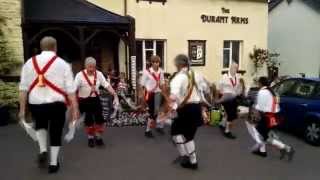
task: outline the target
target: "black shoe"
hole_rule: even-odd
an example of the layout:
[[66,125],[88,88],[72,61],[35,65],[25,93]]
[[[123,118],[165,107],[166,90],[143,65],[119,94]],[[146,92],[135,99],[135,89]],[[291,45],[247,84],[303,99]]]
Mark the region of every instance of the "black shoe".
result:
[[290,162],[293,160],[295,153],[295,151],[291,146],[288,152],[287,153],[289,163]]
[[189,161],[184,162],[180,163],[181,167],[188,169],[197,170],[198,168],[198,164],[197,163],[193,164]]
[[154,138],[154,136],[152,132],[150,131],[146,131],[145,133],[145,137],[150,138]]
[[105,146],[104,142],[102,138],[97,138],[96,141],[96,145],[100,147],[101,147]]
[[225,131],[225,126],[221,125],[219,125],[219,129],[222,130],[220,131],[224,133]]
[[287,153],[286,149],[280,149],[280,160],[283,160]]
[[234,135],[230,132],[224,132],[223,134],[226,138],[231,139],[236,139],[236,136]]
[[267,157],[267,152],[262,152],[259,150],[254,150],[256,151],[252,151],[252,154],[259,156],[264,158]]
[[180,162],[180,164],[184,162],[189,161],[189,157],[187,156],[178,156],[173,162],[173,164],[179,164]]
[[165,135],[165,132],[163,128],[157,128],[156,131],[161,135]]
[[38,156],[38,167],[41,168],[46,168],[48,163],[48,156],[47,152],[43,152],[44,153],[40,153]]
[[88,147],[93,148],[95,147],[95,143],[93,138],[89,138],[88,141]]
[[57,173],[59,171],[60,167],[59,163],[56,165],[49,165],[48,169],[48,173],[51,174]]

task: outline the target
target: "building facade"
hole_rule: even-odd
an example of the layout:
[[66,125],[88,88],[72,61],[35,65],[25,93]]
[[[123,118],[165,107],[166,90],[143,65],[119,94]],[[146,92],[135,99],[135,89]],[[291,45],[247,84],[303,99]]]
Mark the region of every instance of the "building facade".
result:
[[[18,43],[12,42],[16,48],[18,56],[22,56],[22,42],[24,42],[24,60],[39,52],[38,42],[42,36],[47,35],[57,36],[60,54],[71,62],[76,73],[81,67],[84,56],[93,56],[98,59],[101,70],[105,72],[114,67],[118,72],[125,72],[133,79],[132,75],[147,67],[150,56],[157,54],[163,59],[162,66],[169,74],[175,71],[173,60],[176,55],[182,53],[188,54],[191,58],[194,70],[202,72],[211,83],[220,79],[222,73],[227,72],[232,61],[238,62],[245,79],[251,81],[254,68],[249,56],[255,47],[267,49],[268,17],[268,3],[264,0],[134,0],[89,0],[89,4],[83,0],[60,0],[54,1],[44,0],[33,5],[22,5],[22,35],[20,28],[14,33]],[[106,24],[98,22],[90,22],[99,19],[96,15],[100,13],[120,19],[129,17],[134,19],[134,29],[125,29],[116,22]],[[39,12],[33,8],[43,5],[47,10],[68,8],[72,10],[61,13]],[[75,8],[67,7],[72,1],[77,5],[81,4],[86,6],[84,13],[76,12]],[[11,6],[5,1],[1,0],[1,7],[5,4]],[[24,0],[23,3],[35,3],[35,1]],[[13,24],[20,24],[20,20],[15,20]],[[79,33],[84,35],[86,39],[80,38]],[[13,11],[19,15],[20,9]],[[19,5],[18,0],[11,1]],[[66,6],[57,7],[59,3]],[[135,45],[131,43],[134,37]],[[100,11],[94,14],[93,10]],[[32,20],[27,24],[28,18]],[[53,3],[51,6],[45,3]],[[130,32],[135,36],[129,36]],[[79,21],[70,21],[75,19]]]
[[315,0],[310,0],[306,1],[302,0],[289,1],[283,0],[273,0],[271,3],[269,15],[269,29],[268,46],[271,51],[275,51],[280,54],[279,58],[281,63],[279,74],[282,75],[287,75],[296,76],[302,73],[309,77],[320,77],[320,53],[319,49],[320,45],[320,36],[318,36],[320,29],[320,2]]
[[240,70],[245,71],[244,78],[251,80],[253,68],[249,55],[255,46],[261,48],[267,48],[268,6],[266,1],[256,0],[202,0],[198,1],[190,0],[129,0],[125,1],[103,0],[89,0],[101,7],[122,15],[129,15],[135,18],[136,24],[136,33],[137,67],[139,71],[147,66],[148,59],[152,54],[156,54],[163,58],[163,68],[168,72],[173,72],[175,69],[172,61],[177,54],[182,53],[189,54],[194,64],[194,69],[201,72],[211,81],[215,81],[219,79],[223,71],[227,70],[232,60],[240,63]]

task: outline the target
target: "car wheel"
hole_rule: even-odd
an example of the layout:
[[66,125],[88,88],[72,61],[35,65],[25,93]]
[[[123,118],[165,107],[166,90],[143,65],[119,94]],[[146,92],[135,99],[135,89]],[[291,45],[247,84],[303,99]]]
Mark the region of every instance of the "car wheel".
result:
[[309,144],[317,146],[320,146],[320,124],[319,122],[311,121],[313,122],[309,122],[306,126],[304,135],[305,137],[305,139]]

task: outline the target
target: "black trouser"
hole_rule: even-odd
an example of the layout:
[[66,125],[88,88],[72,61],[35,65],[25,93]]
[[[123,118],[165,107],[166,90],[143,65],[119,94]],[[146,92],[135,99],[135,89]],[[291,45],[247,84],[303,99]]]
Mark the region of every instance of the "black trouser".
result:
[[227,115],[227,121],[230,122],[231,122],[238,118],[238,103],[236,98],[229,100],[222,103],[222,104]]
[[61,143],[62,133],[65,121],[66,114],[66,107],[64,103],[62,102],[58,102],[54,103],[46,104],[34,105],[30,104],[29,107],[31,113],[33,118],[35,121],[35,129],[38,130],[42,129],[49,130],[50,145],[53,146],[61,146]]
[[177,118],[174,119],[171,128],[171,135],[174,136],[179,135],[183,135],[185,138],[187,143],[188,142],[192,140],[193,140],[197,131],[197,128],[203,124],[202,116],[202,112],[201,105],[199,104],[187,104],[181,108],[180,107],[177,111]]
[[264,113],[260,112],[260,116],[261,118],[258,122],[256,128],[260,135],[263,137],[264,141],[268,141],[267,140],[269,137],[269,133],[271,129],[272,131],[272,128],[268,127],[268,121],[267,117]]
[[104,123],[105,122],[102,115],[102,107],[101,102],[99,97],[87,97],[89,98],[80,99],[79,104],[80,111],[81,113],[85,113],[85,125],[88,127],[94,126],[95,124],[100,125]]
[[149,112],[148,110],[151,119],[156,120],[160,107],[162,103],[162,96],[160,92],[156,93],[150,93],[147,101],[148,106],[149,110]]

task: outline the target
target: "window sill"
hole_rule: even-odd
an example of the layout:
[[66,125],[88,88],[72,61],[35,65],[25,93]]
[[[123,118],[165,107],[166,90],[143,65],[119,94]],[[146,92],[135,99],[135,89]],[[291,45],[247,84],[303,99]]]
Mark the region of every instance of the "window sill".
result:
[[[236,73],[238,73],[242,75],[244,75],[246,72],[246,70],[240,70]],[[230,71],[228,70],[224,70],[220,73],[222,74],[226,74]]]
[[166,0],[136,0],[138,4],[140,1],[149,1],[150,5],[152,2],[162,2],[162,3],[164,6],[167,1],[168,0]]

